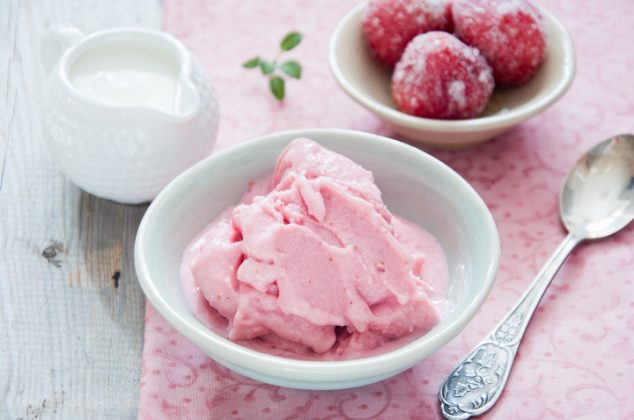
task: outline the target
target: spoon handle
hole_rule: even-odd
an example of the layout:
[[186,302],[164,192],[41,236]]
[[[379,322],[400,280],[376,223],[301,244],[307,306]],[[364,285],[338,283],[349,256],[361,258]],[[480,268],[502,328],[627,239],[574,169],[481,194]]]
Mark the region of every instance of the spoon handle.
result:
[[565,260],[581,239],[569,233],[533,281],[528,289],[515,306],[497,327],[477,346],[469,354],[452,372],[442,385],[439,396],[442,412],[445,418],[454,420],[465,419],[475,415],[479,415],[489,410],[499,398],[507,381],[521,340],[529,322],[538,304],[552,280]]

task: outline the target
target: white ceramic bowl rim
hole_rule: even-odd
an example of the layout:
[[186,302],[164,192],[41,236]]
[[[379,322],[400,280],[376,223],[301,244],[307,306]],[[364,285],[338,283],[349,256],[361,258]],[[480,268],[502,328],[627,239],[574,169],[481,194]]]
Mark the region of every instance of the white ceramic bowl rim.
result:
[[[225,361],[256,371],[266,370],[279,377],[281,371],[288,380],[306,380],[308,375],[313,380],[349,380],[352,372],[363,376],[380,375],[389,370],[395,370],[410,366],[420,359],[418,355],[423,347],[439,348],[458,334],[475,314],[487,296],[493,284],[499,262],[500,252],[499,236],[493,218],[486,205],[472,187],[452,169],[440,161],[412,146],[384,137],[359,131],[336,129],[302,129],[275,133],[253,139],[219,152],[196,164],[176,178],[162,190],[147,210],[138,230],[135,246],[135,264],[139,282],[147,298],[156,310],[183,335],[198,345],[203,342],[212,342],[217,351],[216,356]],[[490,242],[481,246],[488,247],[492,259],[486,270],[484,285],[456,319],[441,329],[434,329],[420,338],[392,351],[367,358],[336,361],[312,361],[289,359],[260,352],[244,347],[190,322],[173,309],[163,297],[150,277],[150,269],[143,254],[148,238],[148,222],[174,191],[187,188],[190,179],[199,173],[203,173],[211,161],[225,159],[284,135],[292,137],[318,137],[320,133],[345,136],[356,141],[370,141],[380,143],[384,146],[415,154],[425,164],[449,175],[450,182],[465,192],[464,200],[469,200],[477,211],[476,215],[490,234]]]
[[[398,120],[400,124],[404,124],[412,128],[424,126],[425,130],[444,132],[449,129],[453,132],[468,132],[474,129],[485,129],[498,127],[501,125],[510,126],[520,122],[538,113],[543,109],[556,101],[570,86],[574,78],[575,65],[564,68],[565,73],[557,83],[556,87],[540,98],[503,113],[464,120],[446,120],[423,118],[410,115],[384,105],[367,97],[352,86],[340,68],[336,55],[336,46],[343,30],[353,18],[367,7],[367,2],[364,1],[352,9],[339,23],[330,39],[329,52],[329,63],[336,80],[349,95],[364,106],[375,112],[392,120]],[[561,39],[563,47],[564,55],[570,58],[570,62],[575,62],[574,46],[570,37],[566,36]],[[567,33],[562,23],[554,16],[543,8],[539,7],[546,20],[550,21],[560,33]]]

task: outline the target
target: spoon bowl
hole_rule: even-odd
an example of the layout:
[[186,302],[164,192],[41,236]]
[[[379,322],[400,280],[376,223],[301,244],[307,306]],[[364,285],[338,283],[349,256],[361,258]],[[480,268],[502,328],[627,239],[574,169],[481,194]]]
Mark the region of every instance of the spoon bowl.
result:
[[568,231],[577,237],[586,239],[606,237],[624,228],[634,217],[634,135],[625,134],[613,137],[594,146],[579,160],[569,173],[560,197],[561,218]]

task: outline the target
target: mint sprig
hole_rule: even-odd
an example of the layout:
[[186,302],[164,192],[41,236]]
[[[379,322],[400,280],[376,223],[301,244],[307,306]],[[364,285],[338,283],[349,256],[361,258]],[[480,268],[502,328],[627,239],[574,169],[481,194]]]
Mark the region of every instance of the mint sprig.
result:
[[294,60],[290,60],[280,63],[279,60],[283,54],[296,48],[301,42],[303,35],[298,32],[291,32],[284,36],[280,44],[280,49],[273,61],[265,60],[257,56],[244,62],[242,66],[247,69],[259,68],[262,74],[268,77],[270,91],[277,100],[282,101],[285,97],[285,76],[295,79],[301,79],[302,71],[302,67],[300,63]]

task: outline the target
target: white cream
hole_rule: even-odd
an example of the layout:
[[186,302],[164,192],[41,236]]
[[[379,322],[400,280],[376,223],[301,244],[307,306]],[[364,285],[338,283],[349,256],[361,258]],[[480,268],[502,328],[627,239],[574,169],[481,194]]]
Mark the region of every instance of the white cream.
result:
[[81,55],[72,66],[69,73],[70,82],[78,91],[96,101],[109,105],[146,107],[177,115],[182,112],[181,86],[178,80],[179,66],[175,57],[165,50],[144,45],[125,43],[112,43],[97,47]]

